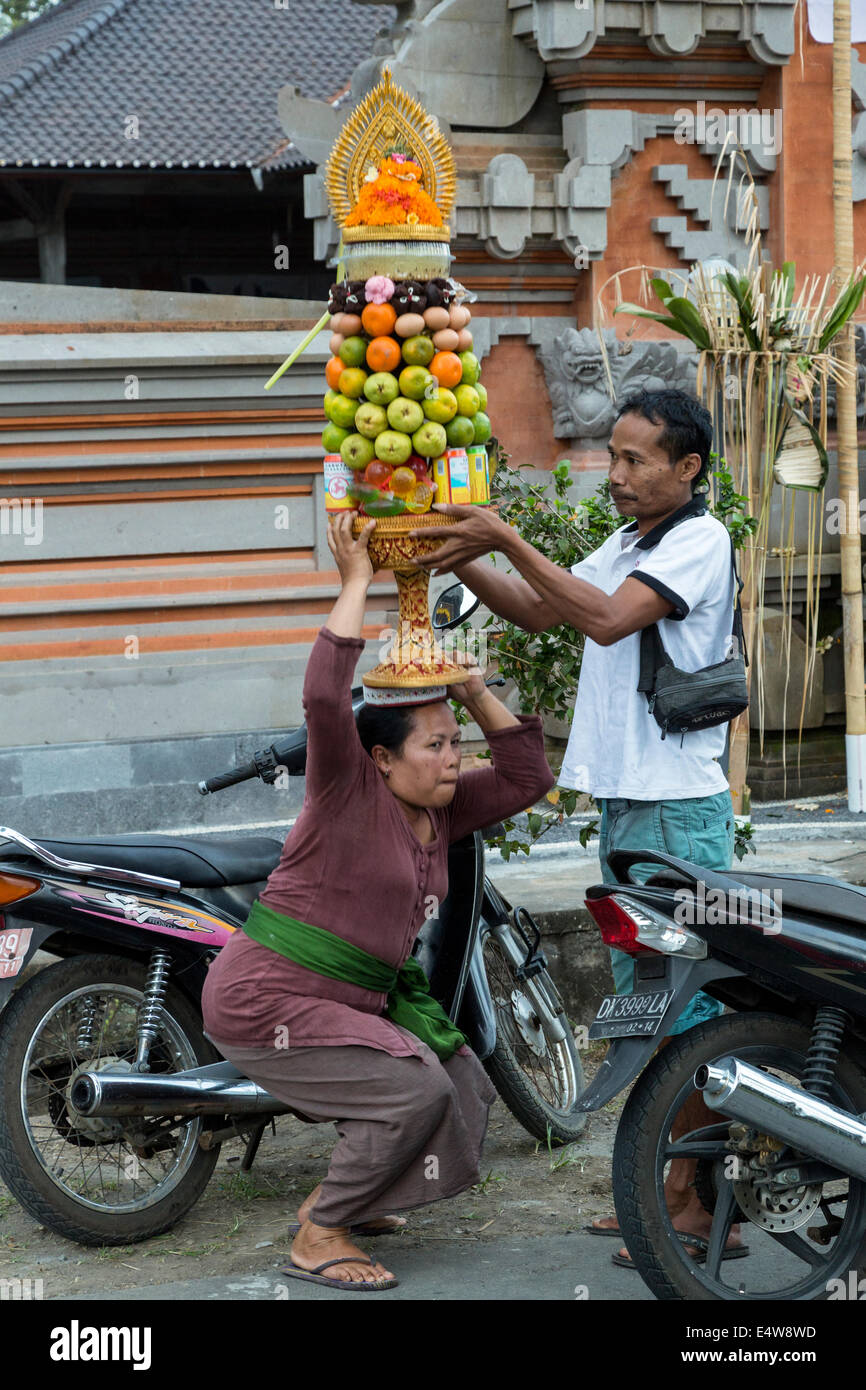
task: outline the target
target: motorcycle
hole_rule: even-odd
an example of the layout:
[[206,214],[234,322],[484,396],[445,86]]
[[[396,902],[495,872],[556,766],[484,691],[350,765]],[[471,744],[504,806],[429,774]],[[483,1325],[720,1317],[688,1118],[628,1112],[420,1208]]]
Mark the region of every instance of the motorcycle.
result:
[[[808,1301],[856,1297],[866,1254],[866,890],[822,876],[714,872],[664,854],[643,850],[612,853],[608,862],[618,882],[589,888],[585,901],[606,943],[632,955],[635,968],[634,993],[603,999],[588,1036],[612,1039],[606,1059],[577,1107],[587,1112],[600,1108],[637,1078],[621,1116],[613,1154],[613,1190],[619,1226],[633,1264],[657,1299]],[[693,1187],[711,1222],[706,1247],[677,1237],[664,1186],[674,1159],[694,1164]],[[658,1042],[700,988],[735,1011]],[[748,1243],[748,1258],[737,1254],[735,1225]]]
[[[195,840],[136,833],[92,840],[33,840],[11,828],[0,827],[0,1177],[34,1220],[81,1244],[114,1245],[138,1241],[169,1230],[198,1200],[211,1177],[222,1143],[239,1137],[246,1143],[240,1170],[250,1170],[265,1130],[278,1116],[294,1113],[224,1060],[203,1032],[200,999],[208,965],[242,923],[282,853],[282,841],[269,837]],[[564,1143],[579,1137],[587,1117],[574,1109],[584,1083],[577,1043],[541,950],[539,930],[523,907],[513,908],[485,876],[483,835],[477,831],[449,848],[449,894],[426,921],[414,949],[436,997],[468,1038],[508,1108],[533,1137]],[[257,776],[268,784],[305,771],[306,731],[303,726],[244,765],[198,784],[206,795]],[[467,616],[461,585],[438,604],[439,627],[455,626]],[[38,950],[59,958],[14,989]],[[364,700],[361,688],[352,691],[355,709]]]

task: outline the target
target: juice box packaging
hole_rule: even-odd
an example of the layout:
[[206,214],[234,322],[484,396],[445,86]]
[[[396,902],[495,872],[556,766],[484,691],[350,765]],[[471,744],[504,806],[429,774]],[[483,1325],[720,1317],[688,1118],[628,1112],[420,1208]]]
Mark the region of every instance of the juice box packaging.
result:
[[352,470],[347,467],[340,454],[329,454],[324,457],[324,484],[326,513],[333,513],[353,509],[354,504],[347,494],[348,484],[353,475]]
[[446,451],[446,456],[450,480],[450,501],[459,504],[469,504],[471,500],[469,461],[466,450],[462,448],[454,448]]
[[451,502],[450,476],[447,457],[444,455],[433,461],[432,469],[434,492],[434,501],[441,504]]
[[490,500],[488,458],[486,449],[482,444],[468,447],[470,497],[472,503],[483,505],[488,504]]

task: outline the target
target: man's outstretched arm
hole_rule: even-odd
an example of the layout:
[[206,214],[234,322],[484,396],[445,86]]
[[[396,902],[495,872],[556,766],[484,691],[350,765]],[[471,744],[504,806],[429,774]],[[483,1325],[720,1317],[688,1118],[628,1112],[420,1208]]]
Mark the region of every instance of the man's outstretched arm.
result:
[[[541,631],[561,623],[568,623],[605,647],[671,614],[675,605],[647,584],[629,576],[612,596],[551,562],[517,534],[516,530],[482,509],[448,504],[436,509],[462,519],[431,558],[420,563],[439,572],[452,570],[495,612],[529,631]],[[523,578],[500,573],[478,559],[480,553],[500,550]],[[426,539],[430,534],[420,531],[413,534]]]
[[502,618],[529,632],[541,632],[563,621],[553,607],[547,602],[520,576],[506,573],[483,560],[475,560],[456,567],[453,572],[488,608]]

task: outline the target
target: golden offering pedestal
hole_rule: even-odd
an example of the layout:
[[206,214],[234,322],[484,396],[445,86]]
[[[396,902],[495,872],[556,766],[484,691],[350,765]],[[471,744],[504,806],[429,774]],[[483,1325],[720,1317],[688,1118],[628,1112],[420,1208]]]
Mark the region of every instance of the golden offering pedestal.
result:
[[[388,568],[396,574],[399,598],[399,617],[397,631],[386,659],[362,677],[369,704],[402,704],[445,698],[445,687],[462,679],[466,671],[449,659],[435,638],[430,619],[428,598],[429,574],[416,563],[420,559],[432,556],[445,536],[435,534],[443,528],[456,524],[456,518],[430,512],[420,514],[378,518],[369,542],[369,554],[374,571]],[[356,537],[360,535],[370,518],[356,515],[351,532]],[[409,532],[430,528],[431,538],[411,538]]]

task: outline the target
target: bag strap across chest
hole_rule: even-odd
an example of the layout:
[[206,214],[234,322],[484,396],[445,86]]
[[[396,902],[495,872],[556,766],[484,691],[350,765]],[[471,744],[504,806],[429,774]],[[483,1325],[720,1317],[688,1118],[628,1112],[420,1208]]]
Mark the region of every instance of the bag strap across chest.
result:
[[[637,690],[649,696],[654,690],[656,672],[666,666],[674,667],[674,663],[664,647],[657,624],[653,623],[641,631],[640,658],[640,675]],[[732,632],[744,659],[744,664],[748,667],[748,658],[745,641],[740,596],[744,584],[737,571],[733,541],[729,534],[732,568],[735,581],[735,608],[732,626]]]

